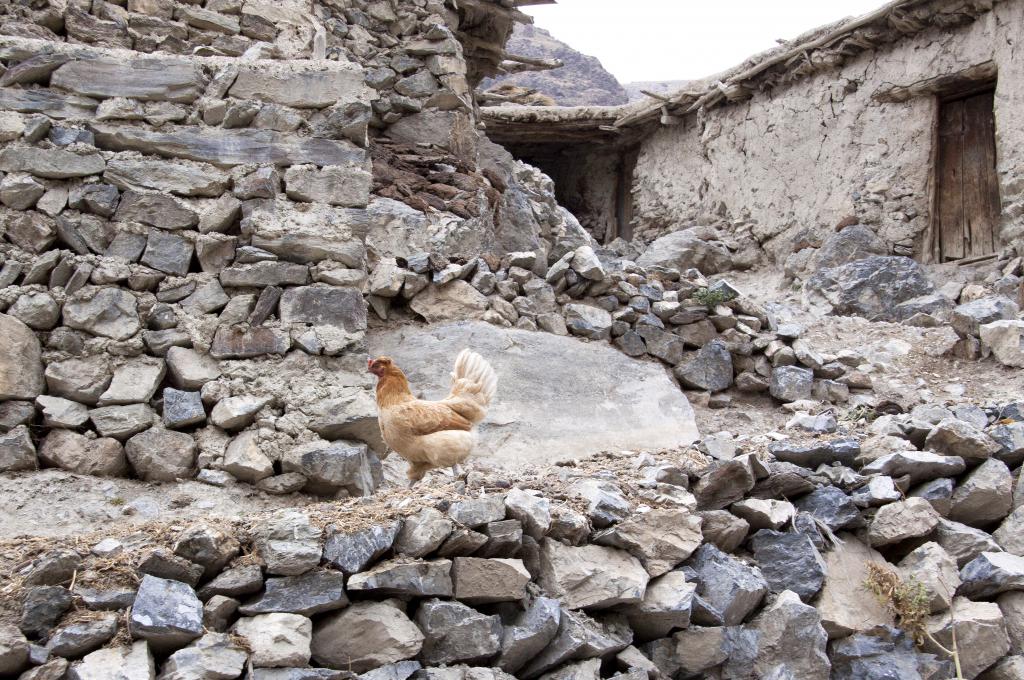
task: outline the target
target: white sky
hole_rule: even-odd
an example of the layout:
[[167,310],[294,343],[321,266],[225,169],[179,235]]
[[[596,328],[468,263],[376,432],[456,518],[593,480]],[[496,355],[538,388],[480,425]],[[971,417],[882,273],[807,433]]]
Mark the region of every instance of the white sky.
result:
[[847,16],[858,16],[881,6],[885,0],[558,0],[558,4],[522,8],[533,17],[536,24],[580,52],[599,58],[604,67],[624,83],[647,80],[687,80],[705,77],[734,66],[753,54],[776,45],[776,38],[791,39],[805,31]]

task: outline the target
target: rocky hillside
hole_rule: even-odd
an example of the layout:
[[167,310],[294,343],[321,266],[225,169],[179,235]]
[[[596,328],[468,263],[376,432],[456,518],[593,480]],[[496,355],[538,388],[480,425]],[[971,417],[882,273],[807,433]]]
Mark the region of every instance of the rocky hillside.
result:
[[544,30],[533,26],[518,25],[508,45],[509,53],[539,59],[558,59],[564,63],[564,67],[551,71],[522,73],[487,81],[481,86],[484,90],[508,84],[529,88],[551,97],[560,105],[567,106],[592,105],[617,105],[627,103],[628,99],[626,91],[613,75],[606,70],[597,58],[582,54]]

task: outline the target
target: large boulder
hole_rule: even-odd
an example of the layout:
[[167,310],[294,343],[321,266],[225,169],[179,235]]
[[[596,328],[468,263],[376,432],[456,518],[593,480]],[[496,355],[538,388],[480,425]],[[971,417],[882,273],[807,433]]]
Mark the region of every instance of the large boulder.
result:
[[0,400],[19,399],[33,399],[44,391],[44,378],[40,344],[33,331],[21,321],[6,314],[0,314],[0,343],[5,349],[0,358]]
[[804,295],[808,303],[833,314],[847,316],[861,316],[875,320],[896,321],[896,307],[902,302],[934,292],[934,286],[927,278],[922,268],[912,259],[905,257],[873,256],[839,266],[817,271],[804,285]]
[[886,255],[888,251],[886,243],[869,228],[863,225],[856,224],[844,228],[825,240],[812,258],[812,263],[815,270],[832,268],[875,255]]
[[731,254],[723,243],[701,237],[704,229],[697,227],[691,227],[667,235],[655,240],[637,260],[638,265],[645,268],[655,267],[668,268],[684,271],[694,267],[707,275],[723,272],[731,268],[732,261]]
[[[486,418],[479,428],[478,454],[505,463],[549,462],[615,449],[676,447],[690,444],[698,437],[692,409],[684,396],[658,365],[635,361],[603,343],[582,344],[570,338],[541,333],[503,329],[484,323],[466,322],[421,329],[412,326],[368,334],[368,343],[374,355],[390,355],[406,374],[415,390],[428,399],[444,398],[449,388],[449,372],[456,354],[464,347],[472,347],[489,361],[498,373],[498,392]],[[545,390],[545,399],[537,399],[538,389]]]
[[418,627],[406,616],[399,602],[390,600],[383,602],[366,601],[357,603],[339,612],[330,614],[319,620],[314,628],[311,649],[313,659],[319,666],[361,673],[389,664],[413,658],[419,654],[423,646],[424,636]]
[[613,548],[592,545],[580,547],[572,547],[546,538],[541,547],[541,570],[539,582],[548,594],[562,600],[569,609],[588,608],[602,608],[620,604],[636,604],[642,600],[649,577],[639,560],[624,551]]
[[1002,320],[986,324],[980,327],[980,334],[983,347],[991,351],[999,362],[1009,367],[1024,368],[1024,321],[1014,320]]

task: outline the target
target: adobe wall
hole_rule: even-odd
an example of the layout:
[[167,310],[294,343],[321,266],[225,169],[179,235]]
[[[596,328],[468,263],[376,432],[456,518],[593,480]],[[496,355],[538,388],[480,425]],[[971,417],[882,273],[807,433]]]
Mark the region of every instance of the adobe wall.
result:
[[826,235],[845,218],[854,217],[875,229],[897,254],[918,254],[924,247],[931,209],[929,179],[934,162],[932,136],[937,103],[933,94],[922,94],[901,102],[881,102],[875,95],[992,61],[998,69],[995,109],[999,176],[1004,218],[1003,245],[1024,236],[1024,64],[1019,46],[1024,18],[1024,1],[1004,2],[960,28],[935,28],[850,59],[840,69],[823,71],[777,91],[759,92],[747,101],[710,110],[705,121],[692,114],[678,127],[663,127],[643,142],[634,181],[637,236],[646,241],[690,225],[730,221],[734,228],[745,224],[773,257],[781,262],[793,249],[793,239]]

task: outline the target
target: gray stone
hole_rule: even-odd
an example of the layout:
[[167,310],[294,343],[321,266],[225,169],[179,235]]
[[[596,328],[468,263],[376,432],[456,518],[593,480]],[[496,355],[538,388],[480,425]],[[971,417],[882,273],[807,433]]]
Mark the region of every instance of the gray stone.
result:
[[210,357],[199,353],[191,349],[182,347],[172,347],[167,350],[166,361],[170,374],[171,380],[177,388],[184,390],[198,390],[206,383],[217,379],[221,374],[217,361]]
[[74,429],[82,426],[88,421],[89,417],[88,409],[85,405],[58,397],[52,397],[41,395],[35,400],[43,415],[43,423],[44,427]]
[[172,481],[193,476],[196,459],[197,445],[190,435],[154,427],[131,437],[125,444],[125,449],[128,459],[139,478],[148,481]]
[[387,596],[410,597],[451,597],[453,593],[453,585],[450,573],[452,565],[450,560],[416,561],[390,560],[379,564],[367,571],[356,574],[350,577],[347,585],[349,592],[361,592]]
[[108,162],[103,176],[105,181],[121,189],[136,191],[140,189],[147,189],[184,196],[219,197],[228,187],[228,175],[211,165],[199,163],[171,163],[161,160],[120,156],[112,159]]
[[252,594],[262,589],[263,585],[262,569],[256,564],[248,564],[224,570],[196,592],[201,600],[207,600],[216,595],[235,597]]
[[146,640],[155,651],[175,651],[202,634],[202,604],[189,586],[178,581],[162,579],[146,574],[142,579],[131,613],[129,625],[132,636]]
[[530,601],[522,612],[518,612],[504,623],[501,643],[500,654],[495,662],[496,666],[509,673],[515,673],[532,660],[554,639],[558,631],[561,618],[561,611],[558,601],[550,598],[538,597]]
[[259,431],[255,430],[247,430],[233,438],[225,450],[222,468],[238,479],[253,484],[274,474],[274,465],[270,458],[263,453],[260,446],[261,438]]
[[1000,296],[987,296],[959,305],[952,310],[951,324],[960,336],[980,336],[980,326],[998,321],[1007,320],[1015,320],[1019,311],[1017,304],[1008,298]]
[[191,229],[199,224],[199,214],[181,201],[170,196],[162,194],[137,192],[129,190],[123,194],[112,219],[116,222],[132,222],[167,230]]
[[40,344],[32,330],[21,321],[6,314],[0,314],[0,344],[7,348],[0,360],[0,400],[19,399],[32,400],[44,390],[44,378]]
[[70,658],[82,656],[97,649],[113,638],[117,631],[118,614],[110,612],[98,615],[95,619],[61,625],[55,629],[48,639],[46,647],[52,655]]
[[314,568],[320,563],[323,552],[321,541],[321,530],[311,524],[308,514],[298,510],[281,510],[271,514],[254,533],[254,541],[256,550],[264,562],[268,574],[290,576],[300,575]]
[[711,466],[705,470],[693,489],[699,508],[703,510],[720,510],[743,498],[755,485],[755,477],[748,462],[740,459],[732,459]]
[[614,548],[595,546],[570,547],[549,539],[541,541],[541,571],[539,582],[548,594],[561,600],[571,609],[608,607],[614,605],[641,602],[649,577],[642,564],[628,553]]
[[538,492],[531,492],[522,490],[517,487],[511,490],[506,494],[504,499],[507,515],[521,522],[524,533],[537,540],[541,539],[550,527],[551,521],[550,502]]
[[1014,320],[998,321],[983,325],[980,329],[982,346],[986,351],[990,351],[1000,363],[1006,366],[1019,368],[1024,367],[1024,321]]
[[28,428],[24,425],[19,425],[0,435],[0,472],[10,472],[35,469],[37,467],[36,450],[31,438]]
[[56,429],[50,431],[40,444],[38,452],[39,460],[44,464],[64,469],[75,473],[102,476],[124,476],[127,471],[127,462],[124,449],[118,440],[109,438],[91,439],[70,430]]
[[908,450],[895,452],[881,457],[874,460],[862,468],[862,474],[881,474],[897,477],[908,475],[912,484],[930,481],[942,477],[952,477],[961,474],[966,468],[964,460],[957,456],[940,455],[925,451]]
[[197,585],[204,572],[203,566],[192,562],[171,552],[164,548],[155,548],[144,555],[138,564],[137,571],[141,574],[149,574],[160,578],[180,581],[193,587]]
[[622,490],[613,482],[596,479],[585,479],[573,484],[571,489],[573,493],[586,501],[588,505],[587,512],[589,518],[596,528],[603,528],[609,526],[625,518],[632,511],[632,507],[622,494]]
[[496,558],[503,557],[507,558],[517,556],[523,548],[523,536],[522,527],[518,520],[505,520],[489,523],[480,529],[481,533],[486,536],[488,540],[476,553],[479,557]]
[[0,184],[0,203],[14,210],[27,210],[33,207],[46,191],[45,187],[39,182],[29,175],[12,174],[5,175]]
[[654,241],[637,260],[637,264],[644,268],[659,267],[683,271],[694,268],[699,270],[706,275],[716,274],[727,270],[731,267],[732,258],[724,244],[714,241],[709,241],[701,238],[701,227],[696,227],[673,232]]
[[928,501],[920,498],[910,498],[904,501],[884,506],[878,511],[868,529],[868,538],[873,547],[897,544],[912,538],[919,538],[930,535],[938,526],[940,518]]
[[564,310],[566,325],[572,334],[595,340],[604,340],[610,338],[610,331],[612,324],[612,317],[608,312],[600,308],[584,304],[573,303],[566,306]]
[[724,390],[731,386],[733,381],[733,367],[731,354],[721,340],[712,340],[706,344],[688,361],[676,367],[674,373],[681,383],[687,387],[715,392]]
[[210,350],[210,356],[216,359],[246,359],[271,354],[283,355],[287,353],[291,346],[291,338],[288,332],[281,329],[262,327],[248,329],[240,328],[228,328],[220,327],[214,337],[214,341]]
[[632,632],[627,619],[621,614],[608,615],[598,619],[592,619],[582,612],[575,612],[562,609],[558,631],[552,642],[524,668],[517,672],[517,677],[534,678],[543,673],[551,670],[572,659],[585,659],[609,657],[627,647],[632,641]]
[[345,534],[339,531],[329,531],[323,553],[324,561],[350,575],[362,571],[389,550],[393,545],[401,527],[401,522],[393,521]]
[[0,151],[0,170],[10,173],[17,172],[24,172],[38,177],[50,179],[63,179],[103,173],[105,166],[105,162],[100,154],[87,154],[83,155],[59,149],[50,149],[9,147]]
[[73,665],[68,672],[68,679],[73,680],[107,680],[116,672],[116,677],[128,680],[155,680],[154,660],[146,641],[141,640],[128,647],[110,647],[95,651],[85,656],[80,663]]
[[1011,511],[1012,504],[1013,480],[1007,465],[998,459],[988,459],[968,475],[954,491],[951,501],[950,519],[972,526],[983,526],[1002,519]]
[[219,282],[215,279],[198,286],[194,293],[181,301],[181,305],[185,310],[194,315],[201,315],[215,312],[223,308],[230,300]]
[[199,392],[187,392],[168,387],[164,389],[162,398],[163,408],[163,420],[164,426],[170,429],[178,429],[206,422],[206,413]]
[[233,537],[225,532],[212,527],[200,524],[187,529],[180,535],[173,548],[175,554],[202,566],[204,570],[204,575],[208,578],[216,574],[229,562],[239,554],[240,548],[238,541]]
[[942,612],[950,607],[953,597],[961,583],[960,575],[955,561],[941,546],[933,542],[928,542],[908,554],[899,564],[899,572],[905,581],[911,580],[922,585],[929,600],[930,613]]
[[990,597],[1011,590],[1024,590],[1024,557],[1002,552],[984,552],[963,566],[960,572],[961,585],[957,593],[963,596],[977,599]]
[[848,466],[852,465],[861,451],[859,443],[854,439],[836,439],[828,442],[819,442],[808,444],[800,444],[786,441],[782,442],[774,442],[769,445],[769,451],[777,460],[814,469],[821,465],[832,465],[836,463]]
[[313,166],[292,166],[285,172],[286,192],[292,200],[311,202],[321,202],[346,207],[365,207],[369,200],[372,178],[369,169],[365,164],[351,166],[332,166],[321,168]]
[[522,561],[517,559],[491,559],[468,557],[455,557],[451,575],[454,586],[454,595],[456,599],[469,604],[486,604],[509,601],[519,601],[526,597],[526,587],[531,578]]
[[652,579],[670,571],[689,557],[700,545],[702,540],[700,516],[692,514],[688,510],[657,509],[621,522],[595,535],[593,541],[598,544],[621,548],[638,558]]
[[793,366],[777,366],[772,371],[769,388],[771,395],[781,401],[790,402],[810,399],[813,382],[813,374],[811,370]]
[[796,508],[813,516],[834,531],[862,526],[864,522],[859,510],[850,498],[839,489],[833,486],[823,486],[795,501]]
[[303,666],[308,664],[311,656],[312,622],[306,617],[294,614],[282,613],[272,613],[240,618],[232,628],[232,632],[243,640],[250,651],[250,661],[254,667],[280,667]]
[[463,500],[453,503],[448,509],[448,516],[457,523],[470,528],[476,528],[492,522],[502,521],[505,517],[505,505],[503,496],[492,496]]
[[144,101],[170,101],[189,104],[199,97],[205,86],[205,78],[199,65],[186,61],[143,56],[127,60],[109,59],[85,59],[72,61],[58,68],[50,78],[51,85],[82,95],[101,98],[128,97]]
[[[369,341],[372,354],[391,356],[426,394],[446,394],[449,387],[447,374],[430,368],[453,363],[453,346],[472,346],[490,361],[501,378],[502,403],[512,410],[502,426],[486,420],[479,427],[478,455],[509,461],[547,463],[565,456],[576,456],[615,449],[675,447],[688,445],[697,438],[686,399],[658,365],[634,361],[601,342],[582,345],[577,341],[545,333],[501,329],[486,323],[465,322],[420,329],[409,327],[371,334]],[[580,421],[580,411],[602,412],[608,399],[617,405],[618,415],[595,426],[595,420]],[[532,395],[541,377],[553,390],[551,398],[540,404]],[[510,341],[523,348],[523,353],[506,351]],[[553,358],[573,355],[572,364]]]
[[145,404],[132,404],[117,406],[109,406],[92,409],[88,412],[90,419],[99,434],[104,437],[111,437],[118,440],[125,440],[140,432],[149,428],[156,419],[156,415],[152,408]]
[[833,314],[862,316],[873,320],[896,321],[896,308],[900,303],[934,292],[933,286],[917,263],[906,257],[872,256],[835,267],[819,270],[804,285],[804,296],[813,305],[822,307]]
[[1024,555],[1024,524],[1024,511],[1023,506],[1018,506],[1000,525],[998,529],[992,533],[993,537],[1003,549],[1010,553],[1017,555]]
[[984,552],[1000,552],[1000,546],[990,535],[982,531],[957,522],[940,518],[934,540],[954,558],[960,568]]
[[147,245],[140,262],[152,268],[170,275],[183,276],[188,273],[194,249],[192,242],[178,236],[157,231],[151,231],[147,240]]
[[651,581],[648,586],[641,603],[628,606],[623,610],[637,639],[645,641],[669,636],[672,632],[689,626],[694,593],[697,585],[687,582],[683,571],[671,571]]
[[425,640],[421,654],[423,662],[430,665],[447,664],[462,662],[470,663],[486,661],[500,650],[502,635],[502,627],[498,616],[486,616],[463,604],[432,599],[421,604],[416,615],[416,622],[424,632]]
[[348,603],[344,588],[344,577],[343,573],[326,570],[314,570],[301,575],[267,579],[265,592],[258,597],[242,605],[238,611],[244,616],[276,612],[300,614],[306,616],[347,607]]
[[[957,597],[950,613],[935,614],[926,621],[927,632],[941,645],[949,649],[952,644],[952,632],[955,627],[958,648],[971,652],[960,656],[963,678],[974,678],[1006,654],[1009,650],[1009,643],[1002,614],[995,603],[981,602],[972,602],[962,597]],[[924,645],[924,649],[939,654],[940,650],[927,640]]]
[[193,680],[201,678],[220,679],[237,677],[242,673],[248,657],[246,650],[224,633],[209,632],[188,646],[173,653],[164,664],[161,670],[161,677],[167,680]]
[[57,325],[60,315],[60,309],[51,296],[45,293],[28,293],[20,296],[8,310],[10,315],[20,320],[34,330],[51,330]]
[[283,323],[303,323],[336,326],[350,332],[366,330],[366,309],[361,293],[356,288],[342,288],[317,285],[308,287],[290,288],[283,292],[280,302],[280,317]]
[[59,362],[51,362],[46,369],[46,381],[49,392],[73,401],[94,405],[110,384],[111,376],[106,361],[100,357],[87,359],[71,359]]
[[1000,445],[983,432],[963,421],[955,418],[943,419],[925,438],[925,447],[929,450],[949,456],[959,456],[969,464],[980,463],[989,458],[1000,450]]
[[312,659],[321,666],[361,673],[386,665],[414,658],[421,652],[425,636],[395,603],[366,601],[354,603],[340,612],[329,614],[318,621],[313,633],[312,650]]
[[80,291],[65,301],[63,308],[64,323],[69,327],[116,340],[126,340],[139,331],[141,327],[135,296],[124,290],[113,288],[93,288]]
[[750,528],[747,522],[724,510],[711,510],[701,512],[702,522],[702,532],[705,541],[715,546],[723,552],[728,553],[735,551],[746,538]]
[[268,404],[268,399],[250,396],[238,396],[224,398],[217,402],[210,415],[210,419],[213,424],[223,429],[230,430],[235,430],[243,428],[251,424],[260,410]]
[[1013,422],[1006,424],[1001,424],[991,429],[987,434],[1002,448],[993,455],[1008,465],[1014,466],[1024,462],[1024,423],[1018,422]]
[[454,526],[452,521],[446,518],[437,510],[433,508],[424,508],[418,514],[407,517],[403,522],[401,530],[394,542],[395,553],[412,557],[423,557],[437,550],[450,535]]
[[838,536],[843,542],[824,554],[826,569],[825,581],[816,605],[822,620],[822,624],[831,639],[841,638],[851,634],[872,629],[881,625],[892,625],[892,615],[866,586],[868,575],[867,565],[872,562],[885,563],[884,557],[851,534],[843,533]]
[[340,440],[333,442],[315,441],[295,447],[285,454],[282,465],[285,472],[299,472],[306,476],[308,481],[306,489],[312,493],[327,495],[344,490],[351,495],[362,496],[371,495],[384,478],[380,460],[365,444]]
[[825,563],[812,542],[806,535],[795,533],[783,533],[765,529],[756,533],[751,540],[754,556],[760,566],[763,575],[774,592],[791,591],[797,594],[803,601],[810,601],[822,588],[826,574]]
[[21,616],[18,626],[23,633],[34,638],[47,638],[52,629],[72,604],[72,593],[67,589],[60,586],[38,586],[27,589],[24,595],[21,608]]
[[732,557],[723,553],[712,545],[705,544],[692,557],[689,564],[694,573],[693,581],[697,584],[692,620],[703,625],[736,625],[742,622],[761,602],[770,587],[758,568],[749,567]]
[[[344,165],[363,162],[365,151],[346,141],[311,138],[265,130],[214,130],[206,128],[184,126],[168,131],[101,124],[93,124],[91,128],[96,136],[96,146],[102,149],[117,151],[136,151],[170,157],[211,163],[223,166],[244,165],[254,163],[284,166],[314,164],[319,166]],[[98,174],[104,167],[93,164],[81,169],[91,171],[83,174]],[[287,80],[290,91],[298,92],[294,80]],[[19,170],[29,170],[16,164]]]
[[148,402],[153,398],[166,373],[166,367],[163,361],[143,358],[128,362],[115,370],[109,386],[100,396],[97,402],[99,406],[118,405]]

